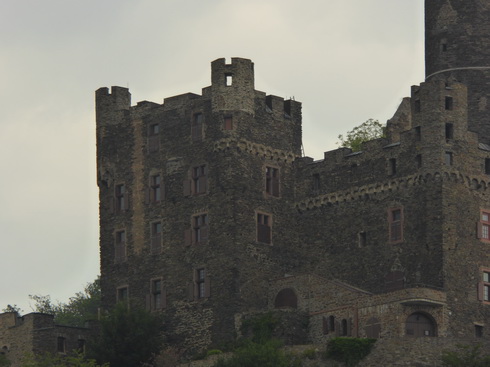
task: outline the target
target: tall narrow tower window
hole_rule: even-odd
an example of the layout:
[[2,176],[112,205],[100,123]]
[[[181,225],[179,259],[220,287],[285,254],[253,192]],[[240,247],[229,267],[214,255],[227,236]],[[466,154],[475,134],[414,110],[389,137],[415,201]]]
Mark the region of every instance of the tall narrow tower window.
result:
[[445,136],[446,140],[452,140],[454,133],[453,135],[454,130],[453,125],[452,123],[446,123],[445,126]]

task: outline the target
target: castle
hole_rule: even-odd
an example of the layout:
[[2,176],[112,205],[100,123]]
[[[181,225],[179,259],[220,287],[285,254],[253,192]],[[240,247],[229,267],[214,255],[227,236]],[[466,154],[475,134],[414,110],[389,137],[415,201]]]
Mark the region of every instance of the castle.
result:
[[[426,51],[426,80],[411,90],[387,125],[385,137],[364,143],[361,152],[343,148],[324,153],[324,159],[318,161],[302,156],[301,103],[254,90],[254,63],[244,58],[218,59],[211,63],[211,84],[199,95],[190,93],[166,98],[162,104],[143,101],[132,107],[127,87],[100,88],[96,92],[97,167],[100,196],[100,240],[102,303],[106,309],[121,301],[165,314],[169,342],[190,354],[223,343],[234,336],[241,319],[251,313],[273,309],[306,314],[309,320],[308,340],[318,344],[338,335],[379,338],[382,348],[394,350],[399,342],[433,358],[442,348],[461,342],[486,341],[490,335],[490,55],[490,3],[486,0],[425,0]],[[386,361],[378,365],[397,365]]]
[[490,2],[477,0],[426,0],[426,81],[414,88],[387,124],[386,137],[366,142],[358,153],[346,148],[326,152],[321,162],[302,156],[301,103],[254,90],[254,64],[248,59],[234,58],[227,64],[223,58],[211,62],[211,86],[204,88],[201,95],[189,93],[168,98],[161,104],[143,101],[131,107],[129,90],[121,87],[101,88],[96,92],[98,179],[100,197],[101,284],[105,308],[124,300],[169,315],[167,329],[180,348],[196,350],[219,344],[233,336],[239,314],[269,309],[297,309],[309,313],[311,341],[321,342],[334,335],[370,336],[384,338],[489,338],[487,323],[490,319],[490,199],[487,192],[490,181]]

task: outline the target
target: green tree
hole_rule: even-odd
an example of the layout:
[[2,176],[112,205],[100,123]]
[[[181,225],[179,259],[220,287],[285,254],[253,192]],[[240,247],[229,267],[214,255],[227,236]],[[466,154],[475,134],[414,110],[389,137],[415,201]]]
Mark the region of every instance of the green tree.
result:
[[486,367],[490,366],[490,355],[482,356],[481,353],[481,345],[458,345],[456,350],[444,351],[442,355],[442,365],[445,367]]
[[128,308],[128,305],[124,303],[119,303],[111,312],[100,320],[100,334],[92,340],[88,340],[87,351],[87,355],[101,363],[108,363],[112,366],[123,367],[135,367],[140,366],[144,363],[151,363],[162,347],[162,328],[163,322],[159,316],[140,309]]
[[33,309],[34,311],[43,313],[52,314],[55,316],[55,322],[62,325],[83,327],[86,320],[97,319],[98,310],[100,306],[100,278],[97,278],[94,282],[87,284],[83,291],[77,293],[69,299],[68,303],[54,302],[51,299],[49,295],[44,296],[40,295],[29,295],[29,298],[35,302]]
[[351,149],[354,151],[360,151],[363,143],[371,140],[379,138],[384,137],[384,126],[377,120],[369,119],[360,125],[353,128],[352,130],[348,131],[345,137],[341,133],[338,137],[339,141],[340,142],[336,143],[342,147],[346,147]]
[[40,355],[31,355],[26,358],[23,362],[23,367],[109,367],[109,364],[98,365],[95,360],[87,359],[81,354],[77,354],[65,356],[64,355],[47,353]]

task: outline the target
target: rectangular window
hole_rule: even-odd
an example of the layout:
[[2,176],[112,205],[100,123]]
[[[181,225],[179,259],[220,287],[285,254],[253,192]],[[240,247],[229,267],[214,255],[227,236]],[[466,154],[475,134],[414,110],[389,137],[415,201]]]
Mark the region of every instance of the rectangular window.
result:
[[453,124],[451,123],[446,123],[445,126],[445,136],[446,140],[452,140],[453,138],[454,133]]
[[358,241],[360,249],[361,248],[366,246],[367,242],[367,236],[366,232],[359,232],[358,237]]
[[265,191],[267,195],[278,197],[279,195],[279,183],[280,185],[279,178],[279,169],[274,167],[266,167],[265,170],[266,181],[265,182]]
[[128,194],[126,190],[126,188],[124,184],[119,184],[115,186],[115,208],[117,212],[125,211],[128,210],[128,202],[129,204],[128,198]]
[[201,113],[195,113],[193,117],[191,127],[191,131],[192,141],[199,141],[203,139],[203,114]]
[[448,110],[453,110],[453,97],[447,96],[445,98],[445,109]]
[[391,158],[390,160],[389,158],[389,162],[388,173],[390,175],[395,175],[397,171],[397,165],[396,158]]
[[420,154],[416,156],[416,160],[417,168],[421,168],[422,166],[422,154],[421,156]]
[[421,139],[421,128],[422,127],[419,126],[415,127],[415,129],[416,138],[419,142]]
[[272,243],[271,238],[271,233],[272,219],[270,215],[259,213],[257,213],[257,241],[263,243],[267,244],[271,244]]
[[232,116],[225,116],[224,119],[224,130],[233,130],[233,121]]
[[115,262],[118,263],[126,261],[126,234],[124,230],[120,230],[122,231],[116,231],[115,234]]
[[481,210],[480,215],[480,219],[478,223],[477,224],[477,237],[483,241],[488,242],[490,242],[490,211]]
[[225,74],[225,85],[227,86],[231,86],[233,81],[233,75],[229,73]]
[[160,125],[157,123],[153,124],[150,124],[148,128],[148,151],[150,152],[154,152],[159,151],[160,139],[160,135],[159,137],[160,131]]
[[194,270],[193,275],[193,282],[189,284],[188,291],[188,300],[193,301],[210,297],[210,280],[208,276],[206,268],[199,268]]
[[205,279],[206,279],[205,269],[198,269],[197,272],[197,281],[196,279],[197,287],[197,292],[198,298],[204,298],[206,295]]
[[452,166],[453,164],[453,156],[452,152],[445,152],[445,164],[449,166]]
[[162,181],[160,173],[155,175],[150,176],[150,201],[154,203],[155,202],[160,202],[162,199]]
[[490,175],[490,158],[486,158],[485,161],[485,174]]
[[389,242],[393,243],[397,243],[403,241],[403,212],[402,208],[393,208],[388,210],[389,234]]
[[160,222],[155,222],[151,224],[151,253],[153,254],[157,254],[161,253],[162,241],[162,223]]
[[128,287],[126,285],[125,287],[121,287],[117,289],[117,302],[122,302],[127,303],[129,299],[128,291]]
[[313,183],[313,190],[315,193],[320,191],[320,174],[318,173],[314,173],[312,177]]
[[61,353],[65,353],[66,351],[66,338],[60,336],[58,337],[57,338],[57,352]]
[[482,269],[481,270],[481,280],[478,285],[478,299],[481,301],[490,303],[490,269],[484,268]]
[[208,239],[208,218],[207,214],[199,214],[201,215],[194,216],[192,220],[193,221],[192,232],[192,242],[195,244],[203,244],[207,243]]
[[151,310],[156,311],[154,310],[159,310],[165,308],[165,296],[164,292],[163,283],[161,279],[155,279],[151,281]]
[[483,326],[481,325],[476,325],[475,323],[474,327],[475,325],[475,337],[480,338],[484,337],[483,336]]
[[201,165],[203,166],[198,166],[193,168],[192,171],[192,193],[193,195],[197,195],[206,193],[207,189],[207,169],[206,165]]

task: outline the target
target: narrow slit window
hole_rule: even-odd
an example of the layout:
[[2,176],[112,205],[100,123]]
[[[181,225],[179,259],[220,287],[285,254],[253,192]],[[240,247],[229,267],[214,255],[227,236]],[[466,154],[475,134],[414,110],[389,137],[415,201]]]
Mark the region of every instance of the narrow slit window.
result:
[[366,232],[361,232],[358,234],[359,246],[360,248],[365,247],[367,243],[367,236]]
[[490,175],[490,158],[486,158],[485,161],[485,174]]
[[228,86],[232,86],[233,80],[233,75],[231,74],[225,74],[225,85]]
[[391,158],[390,160],[389,158],[389,175],[395,175],[397,171],[397,163],[395,158]]
[[417,168],[421,168],[422,166],[422,154],[421,156],[420,154],[416,156],[416,162]]

